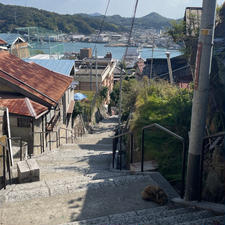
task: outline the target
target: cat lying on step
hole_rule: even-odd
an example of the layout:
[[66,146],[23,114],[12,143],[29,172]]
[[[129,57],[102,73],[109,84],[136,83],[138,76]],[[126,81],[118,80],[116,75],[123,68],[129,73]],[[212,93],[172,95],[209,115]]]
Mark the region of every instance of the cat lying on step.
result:
[[161,205],[165,205],[168,201],[168,198],[165,192],[158,186],[148,185],[150,186],[147,186],[141,194],[142,195],[142,199],[148,201],[152,201]]

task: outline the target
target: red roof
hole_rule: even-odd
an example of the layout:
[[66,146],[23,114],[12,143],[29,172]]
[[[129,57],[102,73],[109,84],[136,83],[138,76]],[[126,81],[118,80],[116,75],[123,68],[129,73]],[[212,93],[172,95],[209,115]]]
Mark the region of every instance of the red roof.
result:
[[37,98],[43,101],[48,105],[52,105],[55,106],[59,101],[62,97],[64,93],[70,85],[72,83],[73,79],[62,74],[56,73],[38,65],[33,63],[28,63],[15,56],[12,55],[4,51],[0,51],[0,78],[20,88],[24,92],[28,93],[35,97],[35,102]]
[[0,45],[6,45],[8,43],[4,41],[5,40],[0,39]]
[[33,101],[28,98],[24,97],[19,97],[11,96],[13,97],[7,96],[3,97],[0,97],[0,106],[6,107],[9,109],[9,113],[25,116],[32,117],[36,118],[37,117],[44,112],[48,110],[48,108],[47,107]]

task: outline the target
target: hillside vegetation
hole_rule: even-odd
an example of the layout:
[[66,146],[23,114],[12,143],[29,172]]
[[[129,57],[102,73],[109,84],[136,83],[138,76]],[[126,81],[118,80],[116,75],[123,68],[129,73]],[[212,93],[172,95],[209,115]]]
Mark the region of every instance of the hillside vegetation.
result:
[[[96,14],[96,16],[84,14],[64,15],[58,14],[56,13],[29,7],[16,6],[0,4],[0,32],[13,32],[18,27],[35,27],[33,26],[42,27],[50,30],[57,31],[61,31],[67,33],[73,33],[90,34],[99,29],[102,19],[103,15]],[[148,15],[137,19],[136,20],[136,27],[144,29],[149,28],[161,29],[170,26],[170,19],[163,17],[156,13],[152,13]],[[118,15],[112,16],[107,16],[104,24],[103,31],[113,31],[118,32],[127,30],[131,23],[131,18],[124,18]]]
[[[124,80],[122,89],[123,93],[122,108],[123,117],[125,121],[130,111],[132,114],[130,122],[130,131],[134,132],[135,154],[134,161],[140,161],[141,157],[141,139],[142,127],[155,123],[157,123],[165,127],[188,140],[188,133],[190,129],[190,124],[192,104],[193,92],[192,88],[188,89],[182,89],[165,81],[156,82],[152,81],[150,86],[145,78],[143,81],[139,82],[135,80]],[[158,130],[153,129],[146,132],[145,141],[145,161],[154,160],[158,162],[160,171],[168,180],[172,181],[181,179],[182,151],[182,144],[174,138]],[[111,103],[116,105],[119,93],[119,85],[117,84],[114,89],[114,91],[111,95],[113,102]]]
[[[101,22],[100,18],[94,18],[89,16],[77,15],[62,15],[55,13],[37,9],[36,8],[16,6],[12,6],[0,4],[0,32],[10,32],[15,31],[15,28],[20,27],[31,27],[35,26],[44,28],[55,31],[61,31],[67,33],[77,33],[88,34],[92,33],[99,28]],[[105,23],[104,30],[113,31],[119,31],[121,27],[109,23]]]

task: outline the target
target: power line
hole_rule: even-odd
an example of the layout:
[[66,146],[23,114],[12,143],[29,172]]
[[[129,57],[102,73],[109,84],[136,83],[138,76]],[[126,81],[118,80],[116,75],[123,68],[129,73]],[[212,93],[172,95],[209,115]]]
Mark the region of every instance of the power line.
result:
[[133,29],[136,15],[137,8],[139,0],[136,0],[134,11],[132,19],[131,27],[130,30],[127,44],[125,52],[123,59],[123,63],[125,62],[129,46],[130,46],[130,43]]
[[130,45],[130,42],[131,38],[134,25],[136,14],[138,4],[139,0],[136,0],[136,2],[133,15],[132,20],[131,26],[130,30],[127,44],[124,56],[122,62],[121,66],[120,79],[120,88],[119,105],[119,127],[121,123],[122,109],[122,81],[123,69],[123,65],[125,62],[127,55],[128,49]]
[[[175,69],[172,71],[173,73],[181,70],[186,69],[190,67],[190,65],[186,65],[188,66],[181,67],[177,69]],[[153,80],[156,79],[169,75],[168,71],[167,73],[164,73],[157,76],[153,78]]]
[[[99,31],[97,37],[96,41],[99,40],[100,35],[102,32],[106,17],[110,3],[111,0],[108,0],[108,1],[104,15],[102,19]],[[93,52],[95,52],[96,48],[96,42],[94,48]]]
[[[102,32],[106,17],[110,3],[110,0],[108,0],[108,1],[104,15],[102,19],[102,20],[99,31],[97,36],[96,43],[95,43],[92,55],[92,57],[94,52],[95,54],[95,69],[96,75],[95,73],[96,79],[96,94],[98,91],[98,72],[97,57],[97,42],[99,39],[100,35]],[[92,68],[92,65],[91,66]],[[92,74],[91,75],[92,77]]]

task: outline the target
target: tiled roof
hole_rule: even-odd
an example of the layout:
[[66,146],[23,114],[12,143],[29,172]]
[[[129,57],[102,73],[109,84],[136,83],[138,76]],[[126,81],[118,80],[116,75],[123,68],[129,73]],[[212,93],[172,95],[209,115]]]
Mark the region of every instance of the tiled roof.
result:
[[55,72],[69,76],[74,66],[74,60],[65,60],[47,59],[25,59],[26,62],[33,62],[50,70]]
[[25,42],[21,36],[19,34],[15,33],[0,33],[0,39],[4,40],[6,43],[11,45],[14,44],[15,41],[19,38],[23,41]]
[[38,103],[33,101],[28,98],[24,97],[6,96],[2,97],[0,97],[0,106],[6,107],[9,109],[9,113],[25,116],[32,117],[36,118],[37,117],[48,110],[48,108]]
[[34,63],[28,63],[4,51],[0,51],[0,78],[9,83],[15,86],[21,90],[21,93],[29,93],[36,101],[40,100],[41,102],[45,102],[47,106],[56,105],[62,97],[65,92],[72,82],[72,78],[66,76],[58,73],[53,72],[49,70]]

